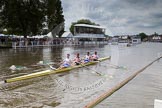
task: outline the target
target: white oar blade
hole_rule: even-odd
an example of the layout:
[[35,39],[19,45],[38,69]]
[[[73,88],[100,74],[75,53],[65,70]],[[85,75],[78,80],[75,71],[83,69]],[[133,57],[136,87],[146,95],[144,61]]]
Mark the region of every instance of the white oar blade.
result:
[[53,70],[56,70],[56,68],[52,66],[49,67]]

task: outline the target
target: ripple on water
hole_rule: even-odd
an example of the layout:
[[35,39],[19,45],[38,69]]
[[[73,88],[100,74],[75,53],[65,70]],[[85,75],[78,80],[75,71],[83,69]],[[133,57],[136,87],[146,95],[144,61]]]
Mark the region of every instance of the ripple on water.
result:
[[[104,62],[100,65],[91,66],[91,68],[104,74],[113,76],[113,78],[109,78],[104,84],[99,87],[95,89],[91,90],[78,94],[72,94],[66,90],[64,91],[60,86],[56,86],[54,82],[56,78],[52,76],[48,76],[30,80],[28,81],[23,81],[15,85],[13,84],[8,85],[8,89],[4,92],[0,92],[0,107],[3,106],[8,105],[12,107],[22,108],[23,107],[35,107],[35,106],[44,108],[54,106],[56,105],[58,108],[62,107],[66,108],[73,107],[79,108],[84,106],[87,103],[101,94],[108,89],[110,89],[122,80],[143,67],[144,66],[157,57],[157,53],[162,50],[161,44],[145,43],[139,45],[133,46],[128,48],[128,47],[111,46],[109,45],[101,47],[96,46],[94,47],[71,47],[43,48],[39,48],[39,53],[31,56],[31,52],[33,52],[33,48],[26,49],[20,50],[19,49],[8,51],[3,49],[3,54],[0,54],[0,61],[2,65],[0,65],[0,73],[2,77],[8,77],[13,74],[8,69],[8,67],[14,64],[16,65],[20,65],[32,68],[31,71],[27,71],[27,73],[38,71],[45,68],[44,66],[40,67],[34,66],[30,66],[44,60],[48,60],[52,61],[55,60],[59,61],[66,56],[67,52],[71,54],[71,58],[73,58],[75,54],[79,52],[83,56],[89,50],[92,54],[94,51],[98,51],[99,56],[103,57],[111,55],[112,59],[108,62]],[[114,98],[109,98],[111,99],[106,101],[103,106],[100,106],[100,108],[107,108],[107,106],[112,106],[112,108],[126,107],[129,108],[133,105],[137,107],[141,107],[139,103],[145,103],[149,102],[147,96],[155,95],[160,98],[161,96],[160,92],[162,87],[160,82],[162,77],[161,70],[162,65],[158,67],[152,67],[156,70],[151,70],[149,75],[144,75],[139,78],[137,82],[136,82],[126,89],[122,90],[120,94],[113,94]],[[67,74],[61,74],[57,77],[63,81],[67,84],[70,84],[79,87],[85,87],[91,83],[95,83],[99,79],[104,77],[99,76],[90,70],[83,68],[78,69],[78,71],[74,70]],[[109,63],[121,66],[126,66],[128,70],[120,69],[115,69],[108,65]],[[146,83],[151,84],[148,88]],[[133,99],[135,96],[137,99]],[[145,100],[139,100],[143,98]],[[139,85],[144,84],[141,86]],[[142,97],[145,96],[145,98]]]

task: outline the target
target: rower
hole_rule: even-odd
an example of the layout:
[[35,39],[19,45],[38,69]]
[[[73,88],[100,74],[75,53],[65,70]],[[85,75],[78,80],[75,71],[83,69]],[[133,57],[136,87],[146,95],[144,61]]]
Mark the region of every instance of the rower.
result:
[[62,64],[59,68],[59,69],[66,68],[71,66],[70,54],[67,54],[67,56],[65,60],[64,60]]
[[98,61],[98,57],[99,58],[96,51],[95,52],[92,56],[92,60],[94,61]]
[[90,53],[88,51],[84,59],[84,63],[86,63],[90,62],[91,58]]
[[81,60],[79,54],[78,52],[74,60],[74,65],[80,65],[81,64]]

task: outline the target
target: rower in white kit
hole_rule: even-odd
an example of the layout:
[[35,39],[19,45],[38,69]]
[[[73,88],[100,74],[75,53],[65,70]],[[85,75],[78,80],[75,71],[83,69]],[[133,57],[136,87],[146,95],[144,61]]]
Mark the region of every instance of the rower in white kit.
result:
[[65,60],[63,62],[59,68],[59,69],[66,68],[70,67],[72,62],[70,59],[70,54],[67,54],[67,56]]
[[91,57],[89,52],[88,51],[84,59],[84,63],[87,63],[91,61]]

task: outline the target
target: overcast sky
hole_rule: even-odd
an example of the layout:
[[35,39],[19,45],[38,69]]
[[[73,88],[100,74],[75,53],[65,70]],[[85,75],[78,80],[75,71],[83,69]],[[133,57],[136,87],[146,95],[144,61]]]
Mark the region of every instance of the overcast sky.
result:
[[78,20],[83,18],[85,19],[89,19],[93,22],[100,24],[102,26],[106,27],[106,34],[111,35],[135,34],[137,34],[141,32],[145,32],[147,34],[152,34],[155,32],[162,34],[162,0],[62,0],[63,9],[65,18],[65,26],[67,31],[69,31],[69,28],[72,22],[76,22]]

